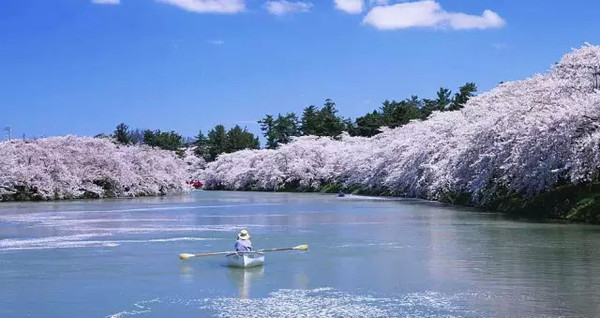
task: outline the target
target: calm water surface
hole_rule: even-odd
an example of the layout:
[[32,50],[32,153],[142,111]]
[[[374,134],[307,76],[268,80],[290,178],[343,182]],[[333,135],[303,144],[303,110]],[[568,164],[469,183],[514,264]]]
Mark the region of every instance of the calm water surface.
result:
[[[290,316],[321,317],[554,317],[600,317],[600,227],[511,221],[496,214],[473,212],[421,201],[399,201],[311,194],[282,194],[215,192],[196,192],[180,197],[37,203],[0,203],[0,317],[173,317],[187,315],[197,317],[286,317]],[[242,227],[250,230],[255,248],[310,245],[308,252],[282,252],[267,254],[265,267],[245,270],[223,267],[224,258],[216,257],[180,261],[177,254],[230,250],[236,234]]]

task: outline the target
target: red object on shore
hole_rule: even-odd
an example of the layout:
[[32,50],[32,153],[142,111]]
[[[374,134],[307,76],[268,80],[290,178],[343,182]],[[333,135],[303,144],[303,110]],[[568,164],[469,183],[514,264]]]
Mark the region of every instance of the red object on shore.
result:
[[201,188],[203,185],[203,183],[197,180],[191,180],[187,181],[187,184],[189,184],[193,186],[195,188]]

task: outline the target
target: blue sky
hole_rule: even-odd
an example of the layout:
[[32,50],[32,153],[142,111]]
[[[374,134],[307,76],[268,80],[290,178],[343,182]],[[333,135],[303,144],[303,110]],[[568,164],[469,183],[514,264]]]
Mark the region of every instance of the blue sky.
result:
[[401,99],[413,94],[431,98],[440,86],[454,89],[468,81],[475,82],[483,93],[501,81],[520,79],[546,70],[564,54],[586,42],[599,44],[599,23],[594,12],[600,12],[600,3],[595,1],[446,0],[410,2],[375,0],[266,1],[252,0],[119,0],[23,0],[0,1],[0,126],[13,126],[13,136],[92,135],[111,132],[118,123],[125,122],[133,128],[171,130],[190,136],[221,123],[229,127],[238,123],[256,133],[260,131],[254,122],[267,113],[299,111],[309,104],[321,105],[327,97],[337,102],[341,115],[353,118],[375,109],[384,99]]

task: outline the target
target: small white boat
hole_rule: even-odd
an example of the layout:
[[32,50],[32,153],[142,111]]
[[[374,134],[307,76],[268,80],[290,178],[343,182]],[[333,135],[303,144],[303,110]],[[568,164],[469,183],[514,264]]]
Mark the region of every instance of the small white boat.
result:
[[264,257],[265,259],[264,253],[259,252],[255,252],[249,251],[251,252],[239,252],[228,254],[226,256],[228,266],[246,268],[251,267],[260,266],[264,264]]

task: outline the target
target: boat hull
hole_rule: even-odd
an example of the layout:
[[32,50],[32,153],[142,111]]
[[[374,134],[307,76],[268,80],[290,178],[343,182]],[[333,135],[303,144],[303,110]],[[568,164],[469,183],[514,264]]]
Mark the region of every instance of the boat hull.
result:
[[264,263],[264,257],[265,259],[264,253],[256,252],[236,252],[238,253],[233,253],[226,255],[227,265],[231,267],[247,268],[251,267],[262,266]]

